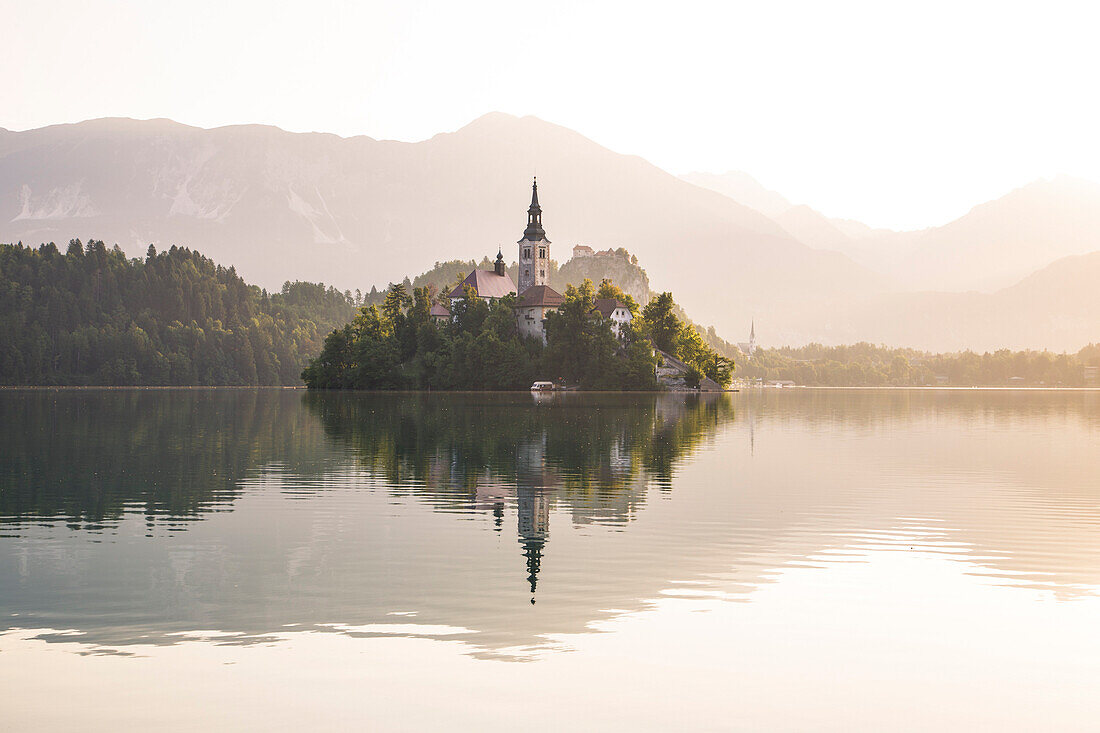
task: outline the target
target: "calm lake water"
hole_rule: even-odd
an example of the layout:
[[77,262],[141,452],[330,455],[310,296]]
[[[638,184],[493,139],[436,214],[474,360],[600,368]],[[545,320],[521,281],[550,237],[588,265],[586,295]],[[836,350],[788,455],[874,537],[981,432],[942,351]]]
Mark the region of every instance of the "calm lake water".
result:
[[7,730],[227,729],[514,730],[1096,730],[1100,720],[1100,392],[772,390],[713,396],[332,394],[276,390],[0,391],[0,728]]

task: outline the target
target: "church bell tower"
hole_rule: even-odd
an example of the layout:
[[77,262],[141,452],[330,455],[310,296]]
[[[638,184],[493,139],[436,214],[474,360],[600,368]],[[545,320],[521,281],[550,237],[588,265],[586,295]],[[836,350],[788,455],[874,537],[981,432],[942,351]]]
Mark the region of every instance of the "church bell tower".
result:
[[550,245],[541,221],[541,208],[538,201],[537,190],[537,180],[533,181],[531,202],[528,212],[528,222],[522,239],[518,241],[519,253],[518,293],[522,294],[525,290],[537,285],[548,285],[549,279]]

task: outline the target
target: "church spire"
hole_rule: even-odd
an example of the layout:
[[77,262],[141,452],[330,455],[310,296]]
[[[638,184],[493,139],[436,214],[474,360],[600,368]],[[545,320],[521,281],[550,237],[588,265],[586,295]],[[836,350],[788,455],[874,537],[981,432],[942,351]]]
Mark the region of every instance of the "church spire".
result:
[[548,285],[548,275],[550,267],[550,242],[547,238],[541,219],[542,211],[538,200],[537,179],[533,179],[531,202],[528,212],[528,222],[522,238],[518,242],[518,285],[517,292],[521,295],[528,289],[537,285]]
[[537,179],[533,179],[531,204],[528,210],[528,223],[521,241],[543,241],[548,242],[541,220],[541,208],[538,201],[537,183]]

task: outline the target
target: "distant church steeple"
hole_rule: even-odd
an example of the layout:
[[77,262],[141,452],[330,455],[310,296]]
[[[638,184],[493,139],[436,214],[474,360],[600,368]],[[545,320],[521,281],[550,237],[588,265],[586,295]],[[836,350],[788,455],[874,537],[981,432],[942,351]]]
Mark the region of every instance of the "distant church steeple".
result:
[[519,249],[519,265],[518,290],[519,294],[536,285],[547,285],[550,253],[549,248],[550,242],[547,238],[541,219],[542,211],[538,201],[537,180],[533,179],[531,203],[528,212],[528,222],[522,238],[518,241]]

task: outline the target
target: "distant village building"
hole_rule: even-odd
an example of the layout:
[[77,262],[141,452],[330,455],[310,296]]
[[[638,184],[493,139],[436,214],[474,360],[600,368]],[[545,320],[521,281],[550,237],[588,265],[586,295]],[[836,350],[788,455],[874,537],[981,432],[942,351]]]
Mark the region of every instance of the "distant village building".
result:
[[584,245],[574,245],[573,250],[573,259],[591,257],[594,255],[594,251],[590,246]]

